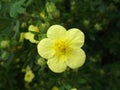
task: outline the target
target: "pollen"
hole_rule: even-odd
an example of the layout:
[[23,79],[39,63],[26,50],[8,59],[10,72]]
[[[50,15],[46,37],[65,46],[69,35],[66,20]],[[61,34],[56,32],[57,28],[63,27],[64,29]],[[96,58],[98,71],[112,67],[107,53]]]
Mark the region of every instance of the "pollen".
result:
[[60,55],[64,55],[65,54],[67,50],[68,44],[67,42],[62,40],[58,40],[55,44],[54,48],[57,54]]

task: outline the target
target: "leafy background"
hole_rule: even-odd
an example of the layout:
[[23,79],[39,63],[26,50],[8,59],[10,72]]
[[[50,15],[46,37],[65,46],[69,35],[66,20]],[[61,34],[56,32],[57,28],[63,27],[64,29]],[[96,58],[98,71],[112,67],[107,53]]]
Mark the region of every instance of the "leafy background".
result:
[[[119,54],[120,48],[120,14],[119,10],[120,6],[120,1],[118,0],[60,0],[0,0],[0,90],[51,90],[55,86],[61,90],[69,90],[73,88],[77,88],[79,90],[120,90],[120,58]],[[22,32],[27,32],[30,24],[38,26],[40,30],[40,34],[36,34],[36,39],[40,40],[44,37],[47,30],[51,25],[56,24],[62,25],[68,29],[75,27],[80,29],[84,32],[85,36],[85,43],[83,47],[85,51],[87,56],[85,64],[81,68],[74,70],[69,69],[61,74],[54,73],[48,68],[45,60],[45,64],[36,64],[36,63],[40,57],[37,52],[36,45],[37,44],[31,43],[27,40],[22,41],[24,42],[19,42],[20,34]],[[24,78],[25,73],[21,71],[28,65],[29,65],[34,73],[35,77],[31,83],[25,83]]]

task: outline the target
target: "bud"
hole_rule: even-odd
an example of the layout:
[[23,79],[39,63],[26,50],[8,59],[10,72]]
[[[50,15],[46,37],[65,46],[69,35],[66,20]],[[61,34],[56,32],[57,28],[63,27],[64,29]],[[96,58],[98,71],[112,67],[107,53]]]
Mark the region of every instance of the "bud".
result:
[[78,90],[75,88],[71,88],[73,89],[69,89],[72,90]]
[[56,86],[55,86],[50,90],[58,90],[60,89]]
[[34,26],[35,25],[30,25],[28,28],[29,31],[35,32],[39,32],[39,31],[38,27]]
[[27,26],[26,22],[24,22],[21,24],[21,28],[25,28]]
[[73,0],[70,2],[71,6],[71,11],[74,11],[76,6],[76,2]]
[[101,25],[98,23],[97,22],[94,26],[95,29],[99,31],[100,30],[102,29]]
[[45,19],[45,13],[44,12],[40,12],[40,17],[43,19]]
[[8,58],[9,54],[8,52],[4,51],[1,55],[1,59],[6,60]]
[[59,10],[55,9],[57,10],[53,13],[53,17],[56,18],[60,17],[60,13]]
[[47,2],[46,4],[46,8],[48,13],[52,13],[56,11],[56,7],[54,3],[52,2]]
[[85,27],[88,27],[90,23],[90,21],[88,20],[84,20],[83,23]]
[[50,24],[49,22],[44,22],[46,23],[39,22],[38,27],[40,28],[40,32],[43,33],[45,33],[48,28],[49,28]]
[[39,58],[37,61],[37,64],[41,66],[42,66],[46,64],[45,60],[43,58]]
[[61,15],[60,14],[59,9],[58,11],[54,3],[52,2],[47,2],[46,7],[46,9],[50,19],[57,18]]
[[0,47],[3,48],[9,47],[10,42],[8,41],[10,40],[4,40],[0,42]]

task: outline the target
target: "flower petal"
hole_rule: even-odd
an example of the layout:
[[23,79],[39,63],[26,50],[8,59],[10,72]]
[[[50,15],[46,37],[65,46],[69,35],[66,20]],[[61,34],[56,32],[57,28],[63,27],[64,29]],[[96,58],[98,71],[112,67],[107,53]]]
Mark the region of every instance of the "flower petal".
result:
[[39,32],[39,30],[37,26],[31,25],[28,27],[29,32],[30,31],[35,32]]
[[49,67],[53,72],[60,73],[65,71],[67,67],[66,62],[65,64],[66,58],[65,56],[58,57],[56,56],[53,58],[48,59],[48,62],[47,63]]
[[63,37],[64,37],[64,36],[66,32],[66,30],[63,26],[59,25],[53,25],[48,29],[47,33],[47,37],[53,39],[59,39]]
[[83,32],[76,28],[72,28],[74,29],[69,29],[67,32],[66,36],[70,43],[71,43],[70,47],[82,47],[84,43],[84,36]]
[[37,47],[38,51],[38,52],[42,57],[47,59],[52,57],[55,53],[54,48],[53,50],[53,45],[50,39],[44,38],[46,39],[41,40],[38,45]]
[[28,40],[32,43],[38,43],[38,41],[34,39],[35,34],[34,34],[30,32],[28,32],[24,33],[25,40],[26,39]]
[[81,49],[77,50],[75,50],[71,52],[68,56],[68,60],[66,62],[69,67],[73,69],[77,68],[83,65],[85,61],[86,56],[84,51]]

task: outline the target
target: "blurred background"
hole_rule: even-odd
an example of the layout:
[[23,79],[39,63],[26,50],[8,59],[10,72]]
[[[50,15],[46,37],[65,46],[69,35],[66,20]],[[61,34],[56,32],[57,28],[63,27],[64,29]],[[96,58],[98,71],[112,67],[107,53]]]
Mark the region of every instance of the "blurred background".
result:
[[[0,0],[0,90],[120,90],[120,58],[119,54],[120,48],[120,0]],[[36,26],[39,30],[39,32],[32,32],[34,35],[34,39],[39,41],[46,36],[47,29],[53,24],[57,24],[62,25],[67,29],[74,28],[78,28],[85,33],[85,43],[83,47],[86,53],[86,61],[84,65],[78,69],[72,70],[68,68],[65,72],[58,74],[51,71],[47,66],[46,61],[38,55],[37,48],[37,44],[33,42],[28,38],[23,38],[22,33],[29,32],[29,26],[32,25]],[[28,82],[24,79],[26,75],[27,71],[31,70],[33,76],[34,76],[30,82]],[[29,74],[28,77],[29,79]]]

